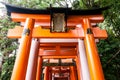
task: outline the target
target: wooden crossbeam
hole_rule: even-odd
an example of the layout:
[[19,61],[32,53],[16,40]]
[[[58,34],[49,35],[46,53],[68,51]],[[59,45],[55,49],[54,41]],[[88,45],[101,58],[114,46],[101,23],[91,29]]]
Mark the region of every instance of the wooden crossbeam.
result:
[[60,63],[62,64],[56,63],[43,63],[43,66],[76,66],[76,64],[74,63]]
[[[84,37],[84,33],[82,28],[77,28],[73,30],[69,30],[69,32],[65,33],[50,33],[50,30],[46,29],[42,29],[41,27],[37,27],[33,29],[32,37],[35,38],[79,38],[83,39]],[[7,36],[10,38],[21,38],[22,33],[23,31],[23,27],[17,26],[13,29],[9,29]],[[106,30],[102,30],[98,27],[94,27],[96,28],[92,28],[93,34],[96,39],[103,39],[107,38],[107,34]]]
[[77,55],[77,51],[75,50],[59,50],[61,51],[53,50],[44,50],[40,49],[39,52],[39,56],[73,56]]
[[[25,22],[26,18],[28,18],[28,17],[36,20],[36,22],[43,23],[47,23],[45,22],[50,23],[50,15],[42,14],[43,15],[39,14],[27,14],[15,13],[11,13],[11,17],[14,22]],[[73,23],[80,24],[81,23],[83,18],[88,18],[92,21],[91,22],[95,23],[102,22],[104,19],[105,18],[101,15],[78,15],[74,16],[76,15],[72,16],[73,15],[69,16],[68,15],[67,21],[68,25],[69,23]]]

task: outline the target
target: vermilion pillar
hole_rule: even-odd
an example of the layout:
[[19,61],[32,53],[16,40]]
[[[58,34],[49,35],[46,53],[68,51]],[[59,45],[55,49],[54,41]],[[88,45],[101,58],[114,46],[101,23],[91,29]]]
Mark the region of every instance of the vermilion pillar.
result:
[[104,77],[101,64],[100,61],[99,56],[96,45],[93,33],[92,33],[90,21],[88,18],[84,18],[83,21],[83,25],[85,37],[84,40],[86,51],[87,58],[88,62],[88,65],[89,67],[91,80],[104,80]]
[[41,56],[39,56],[38,59],[37,67],[36,80],[41,80],[41,79],[42,75],[41,77],[42,73],[42,66],[43,60]]
[[76,56],[76,64],[77,70],[78,80],[81,80],[81,70],[80,67],[81,69],[80,65],[80,61],[79,56]]
[[75,70],[75,66],[70,66],[70,80],[77,80],[77,71]]
[[26,21],[26,23],[24,27],[23,33],[21,39],[20,45],[18,51],[15,63],[12,74],[11,80],[25,80],[26,72],[28,61],[29,54],[31,42],[32,30],[34,26],[34,20],[29,18],[27,18]]
[[47,65],[45,68],[44,79],[45,80],[50,80],[52,79],[48,79],[50,78],[49,74],[50,76],[49,71],[49,67]]

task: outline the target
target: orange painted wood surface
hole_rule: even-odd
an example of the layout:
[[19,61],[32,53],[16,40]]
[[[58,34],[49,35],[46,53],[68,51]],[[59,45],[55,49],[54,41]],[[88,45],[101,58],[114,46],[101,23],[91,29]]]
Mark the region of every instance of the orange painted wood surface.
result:
[[75,66],[70,66],[70,80],[77,80],[77,70]]
[[50,15],[46,15],[42,14],[44,15],[34,14],[25,14],[15,13],[11,13],[11,17],[14,22],[25,22],[26,17],[27,18],[31,18],[36,20],[34,21],[40,22],[38,21],[43,22],[47,22],[45,21],[50,22]]
[[50,72],[55,73],[69,73],[71,71],[69,70],[53,70]]
[[39,48],[45,48],[43,49],[48,48],[49,48],[49,47],[53,49],[53,46],[55,49],[56,46],[60,46],[62,48],[76,48],[77,44],[78,43],[71,43],[73,44],[69,43],[65,43],[63,42],[61,43],[41,43],[40,45],[41,47]]
[[93,35],[86,35],[85,42],[86,52],[88,61],[88,65],[89,67],[91,80],[104,80],[104,75],[102,70],[102,66],[100,62],[99,55],[97,50],[96,45],[94,41]]
[[95,41],[94,35],[92,33],[88,33],[87,31],[88,27],[90,30],[92,28],[90,24],[90,20],[88,18],[84,18],[86,19],[83,19],[83,25],[85,36],[84,41],[86,52],[87,59],[88,61],[88,65],[90,73],[91,80],[104,80],[104,75],[102,69],[102,67],[100,61],[98,52],[97,47]]
[[[77,51],[73,50],[60,50],[60,52],[58,54],[56,50],[45,50],[41,51],[41,50],[40,48],[39,55],[40,56],[73,56],[77,55]],[[41,53],[42,51],[44,53]]]
[[24,28],[25,29],[23,30],[28,29],[30,30],[30,34],[29,35],[27,34],[22,35],[21,41],[20,44],[17,55],[15,62],[15,63],[12,74],[11,79],[12,80],[25,80],[26,73],[28,62],[29,54],[31,43],[32,30],[34,25],[34,20],[29,18],[26,19],[26,24]]
[[68,77],[62,77],[64,76],[60,77],[62,76],[58,77],[54,77],[54,80],[68,80]]
[[[37,27],[33,29],[32,37],[35,38],[82,38],[83,40],[84,36],[84,33],[82,28],[77,28],[74,30],[70,30],[69,32],[65,33],[50,33],[50,30],[46,29],[42,29],[41,27]],[[23,27],[17,26],[13,29],[9,29],[8,34],[7,33],[8,38],[21,38],[22,33],[23,29]],[[93,33],[95,38],[100,39],[104,39],[108,37],[106,30],[102,30],[98,27],[94,27],[96,28],[92,28]]]
[[[25,19],[29,17],[30,18],[35,19],[36,22],[39,22],[42,23],[40,22],[45,23],[43,22],[47,23],[46,22],[50,23],[50,15],[48,15],[42,14],[44,15],[36,14],[25,14],[15,13],[11,13],[11,17],[13,21],[18,22],[25,22]],[[80,16],[77,15],[75,16],[68,16],[67,22],[68,21],[67,23],[70,24],[68,23],[73,23],[80,24],[81,23],[83,18],[89,18],[93,24],[94,23],[102,22],[104,19],[102,15],[88,15],[84,16],[78,15]]]
[[41,58],[46,59],[52,59],[50,58],[55,59],[61,58],[59,59],[66,58],[76,58],[76,56],[44,56]]
[[81,72],[80,61],[78,56],[76,56],[75,60],[76,58],[76,61],[77,65],[76,63],[77,70],[78,80],[81,80]]
[[[33,29],[33,32],[32,37],[35,38],[79,38],[79,35],[82,39],[84,36],[84,34],[82,29],[80,28],[81,29],[70,30],[69,32],[65,33],[51,33],[49,29],[42,29],[41,27],[37,27]],[[20,38],[22,34],[23,29],[21,28],[23,27],[17,27],[19,26],[15,27],[14,29],[10,29],[8,32],[8,36],[7,34],[8,38]]]
[[96,28],[92,28],[92,31],[95,39],[105,39],[109,36],[108,35],[106,30],[102,30],[98,27],[94,27]]
[[40,56],[77,56],[77,52],[76,47],[77,47],[77,43],[71,43],[73,44],[67,43],[50,43],[52,44],[48,43],[50,44],[46,43],[48,44],[42,43],[44,44],[40,44],[39,55]]
[[49,67],[47,65],[45,68],[44,76],[44,80],[51,80],[53,79],[50,79],[49,74],[50,76]]
[[71,30],[67,31],[69,32],[63,33],[51,33],[50,30],[46,29],[42,29],[39,27],[38,27],[34,29],[33,32],[32,36],[36,38],[78,38],[80,36],[83,38],[84,35],[82,34],[84,34],[82,30],[82,29],[77,30],[79,29]]
[[42,75],[41,77],[42,73],[42,65],[43,61],[42,57],[38,56],[38,60],[37,67],[36,80],[41,80],[41,79]]

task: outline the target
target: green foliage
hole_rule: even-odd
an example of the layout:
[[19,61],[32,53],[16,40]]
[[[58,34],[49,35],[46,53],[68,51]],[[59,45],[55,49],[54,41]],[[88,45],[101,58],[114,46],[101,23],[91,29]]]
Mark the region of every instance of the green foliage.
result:
[[120,78],[119,73],[120,75],[120,62],[119,64],[120,60],[120,54],[119,56],[120,50],[120,39],[117,38],[113,36],[108,36],[110,37],[106,40],[101,40],[99,44],[98,45],[98,49],[99,51],[102,64],[104,73],[105,75],[105,79],[108,80],[119,80]]
[[70,4],[73,9],[81,9],[94,8],[99,7],[100,3],[100,0],[23,0],[25,1],[21,0],[20,1],[14,0],[5,0],[9,3],[15,5],[24,7],[28,8],[37,9],[42,9],[48,7],[50,7],[50,4],[52,4],[52,6],[57,7],[63,7],[67,6],[67,3],[69,6]]
[[119,0],[102,0],[102,6],[101,4],[102,8],[104,6],[110,6],[110,9],[106,10],[104,13],[104,15],[105,19],[103,23],[101,24],[100,25],[102,29],[106,29],[108,33],[108,39],[104,40],[101,40],[99,44],[98,45],[99,52],[101,56],[101,60],[105,76],[105,79],[108,80],[120,80],[120,62],[119,64],[120,60],[120,26],[119,28],[120,24],[120,13],[119,8],[120,10],[120,4]]
[[116,37],[120,37],[120,25],[119,27],[120,23],[120,9],[119,11],[120,7],[120,0],[103,0],[102,4],[103,2],[102,6],[104,6],[109,5],[110,7],[110,9],[104,12],[105,20],[105,21],[107,24],[105,25],[109,28],[110,27],[112,27],[112,31],[113,30]]
[[0,53],[2,53],[4,55],[8,55],[10,53],[15,49],[16,49],[17,45],[16,43],[16,39],[8,39],[7,36],[7,32],[9,28],[12,28],[17,24],[15,23],[11,21],[10,21],[8,17],[4,17],[4,20],[3,17],[0,21]]
[[52,4],[52,6],[63,6],[63,4],[61,4],[61,1],[66,1],[64,0],[22,0],[18,1],[16,0],[10,1],[12,0],[7,0],[8,3],[15,5],[24,7],[28,8],[37,9],[43,9],[51,6],[49,5]]
[[0,53],[1,55],[0,56],[3,57],[3,61],[2,70],[1,79],[4,80],[10,80],[11,73],[13,66],[14,61],[12,57],[9,57],[9,54],[13,53],[13,51],[15,51],[17,47],[17,40],[15,39],[11,39],[7,38],[7,33],[9,28],[13,28],[17,23],[12,22],[8,17],[3,17],[5,18],[1,17],[0,24]]
[[[110,6],[110,9],[105,11],[104,11],[103,15],[104,14],[105,19],[103,23],[99,24],[102,29],[106,29],[108,33],[108,39],[104,40],[100,40],[99,44],[98,45],[98,51],[99,51],[102,64],[106,80],[120,80],[120,26],[119,28],[120,24],[120,0],[70,0],[70,4],[71,4],[73,9],[88,9],[100,7]],[[18,2],[15,0],[7,0],[9,3],[14,4],[18,6],[20,6],[30,8],[37,8],[37,9],[49,7],[51,3],[54,6],[65,6],[67,4],[66,0],[21,0]],[[5,24],[3,25],[7,27],[1,28],[0,26],[0,53],[7,54],[11,53],[16,47],[15,46],[16,43],[14,43],[12,42],[17,40],[15,40],[9,39],[4,36],[6,36],[6,32],[9,26],[9,28],[14,27],[9,25],[14,23],[8,20],[2,20],[1,22],[0,20],[0,24]],[[12,66],[9,68],[11,74],[11,69],[13,65],[7,65],[7,60],[3,66],[5,66],[3,70],[8,70],[8,68],[6,66]],[[7,79],[7,76],[6,79],[5,78],[5,72],[3,71],[2,75],[3,75],[4,80],[8,80]],[[11,76],[10,75],[6,75],[9,76]],[[8,73],[9,74],[9,70]],[[7,45],[8,44],[10,45]]]
[[101,4],[101,0],[74,0],[74,1],[72,5],[73,8],[76,9],[88,9],[99,8]]
[[1,80],[10,80],[11,75],[14,64],[15,60],[14,62],[15,59],[15,56],[11,57],[7,57],[7,59],[5,59],[5,61],[3,65],[2,64],[2,69]]

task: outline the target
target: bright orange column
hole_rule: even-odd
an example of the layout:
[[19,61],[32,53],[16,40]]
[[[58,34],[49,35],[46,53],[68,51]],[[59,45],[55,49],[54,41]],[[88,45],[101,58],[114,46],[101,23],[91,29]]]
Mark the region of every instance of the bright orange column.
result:
[[43,60],[41,56],[39,56],[38,59],[37,67],[36,80],[41,80],[42,70],[42,66]]
[[52,72],[49,67],[49,80],[52,80]]
[[75,70],[75,66],[70,66],[70,80],[77,80],[77,71]]
[[45,80],[51,80],[48,78],[50,78],[49,74],[50,76],[49,71],[49,67],[47,65],[45,68],[44,79]]
[[88,63],[90,74],[91,80],[104,80],[104,77],[101,64],[100,61],[99,56],[96,45],[94,37],[92,33],[90,21],[90,20],[86,18],[84,19],[83,20],[83,25],[85,36],[84,41],[86,49],[86,52]]
[[81,78],[81,72],[80,65],[80,61],[78,56],[76,56],[76,64],[77,70],[78,80],[82,79]]
[[31,37],[32,39],[31,34],[32,36],[32,30],[34,26],[34,20],[29,18],[27,18],[26,21],[26,23],[24,27],[23,34],[21,40],[21,41],[17,55],[15,63],[12,74],[11,79],[12,80],[25,80],[26,72],[28,61],[29,54],[31,42]]

